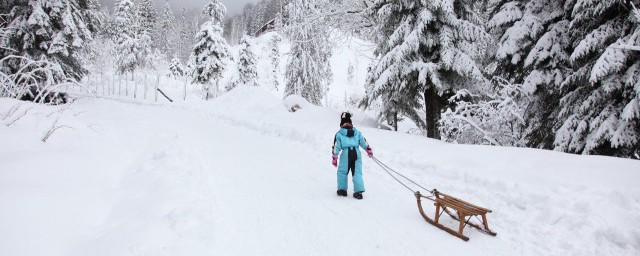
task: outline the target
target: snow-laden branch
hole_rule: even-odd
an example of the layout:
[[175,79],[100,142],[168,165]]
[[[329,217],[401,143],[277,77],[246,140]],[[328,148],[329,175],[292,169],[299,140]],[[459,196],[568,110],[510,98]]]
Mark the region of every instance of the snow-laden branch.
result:
[[[624,50],[633,51],[640,51],[640,46],[632,45],[633,44],[630,44],[626,45],[616,45],[610,46],[611,48]],[[640,11],[631,1],[632,8],[633,8],[632,12],[636,19],[636,24],[637,22],[640,26]]]
[[611,46],[611,48],[619,49],[623,50],[640,51],[640,46],[630,45],[618,45],[614,46]]
[[479,132],[483,135],[483,139],[490,143],[492,145],[502,146],[501,145],[501,144],[491,136],[490,137],[490,133],[481,128],[477,123],[462,115],[452,115],[451,117],[465,122],[470,125]]
[[0,72],[0,97],[7,97],[19,99],[27,95],[29,99],[37,103],[60,103],[58,102],[50,102],[58,100],[60,94],[59,89],[63,86],[73,85],[74,86],[79,85],[75,80],[67,78],[62,68],[58,64],[45,60],[34,60],[24,56],[10,55],[0,59],[0,66],[5,66],[4,62],[20,62],[19,68],[12,73]]
[[460,90],[449,100],[455,107],[444,112],[440,121],[440,131],[443,139],[460,143],[481,144],[487,142],[492,145],[506,145],[517,146],[522,144],[521,137],[525,121],[523,117],[527,104],[530,100],[520,84],[511,84],[506,80],[495,77],[492,81],[492,91],[481,94],[473,94],[466,90]]

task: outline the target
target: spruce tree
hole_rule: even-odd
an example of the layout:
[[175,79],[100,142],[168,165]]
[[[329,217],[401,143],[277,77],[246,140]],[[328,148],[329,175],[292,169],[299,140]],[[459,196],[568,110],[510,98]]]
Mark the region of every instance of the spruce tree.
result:
[[[364,11],[368,18],[374,21],[377,47],[375,53],[379,59],[373,63],[368,74],[368,95],[364,105],[376,104],[377,99],[381,101],[381,118],[395,124],[400,115],[408,117],[426,131],[428,137],[439,138],[437,123],[440,118],[440,114],[447,97],[442,96],[448,92],[463,89],[471,89],[486,82],[478,64],[483,52],[482,44],[489,38],[479,24],[480,20],[475,13],[468,11],[473,9],[468,1],[450,0],[423,1],[405,0],[401,1],[385,0],[376,0]],[[421,115],[421,109],[426,110],[426,118]]]
[[168,2],[162,8],[161,20],[159,20],[159,24],[156,37],[157,38],[156,43],[158,49],[163,53],[168,56],[176,54],[175,45],[177,40],[182,40],[176,36],[175,17]]
[[631,6],[622,1],[593,1],[577,0],[571,11],[572,20],[569,27],[574,33],[574,45],[577,45],[571,54],[570,59],[574,67],[572,74],[565,79],[561,86],[563,96],[559,103],[558,128],[555,135],[554,148],[560,151],[587,154],[601,154],[631,157],[640,150],[640,61],[640,57],[636,52],[624,48],[625,45],[640,45],[640,29],[638,23],[634,20]]
[[139,53],[140,48],[137,31],[135,25],[135,4],[130,0],[121,0],[116,6],[114,11],[115,21],[115,27],[116,31],[114,39],[117,53],[116,64],[118,70],[121,74],[127,72],[132,72],[139,66],[141,61]]
[[[152,35],[156,25],[157,17],[157,12],[152,5],[151,0],[139,0],[139,3],[137,5],[137,20],[138,24],[139,34],[143,34]],[[152,40],[156,40],[153,37]]]
[[270,57],[272,68],[272,78],[274,87],[277,91],[279,88],[279,84],[278,75],[280,71],[280,52],[279,48],[281,40],[282,40],[280,36],[278,34],[274,34],[274,35],[269,42],[269,48],[271,49],[270,53]]
[[515,84],[522,84],[525,91],[532,96],[532,101],[525,116],[526,128],[524,135],[527,145],[532,147],[553,148],[554,124],[557,117],[560,94],[560,86],[564,80],[571,72],[571,66],[569,58],[572,45],[569,16],[571,4],[566,4],[564,0],[530,0],[526,1],[503,1],[489,9],[493,9],[489,23],[489,31],[498,38],[498,43],[491,53],[492,61],[487,70],[496,76],[504,78]]
[[211,17],[211,19],[203,24],[196,36],[196,42],[193,48],[190,58],[189,63],[192,80],[192,83],[201,84],[205,92],[205,99],[209,98],[211,92],[212,84],[215,83],[217,88],[219,80],[225,68],[224,59],[229,57],[228,45],[223,37],[223,31],[221,25],[226,12],[226,7],[217,0],[211,0],[211,2],[205,6],[203,13]]
[[176,26],[178,31],[176,33],[180,36],[177,40],[176,46],[179,59],[184,62],[188,61],[191,51],[191,47],[193,43],[193,38],[195,34],[191,29],[192,25],[189,19],[187,19],[187,12],[185,8],[182,8],[179,20],[176,21]]
[[175,58],[172,58],[169,69],[170,71],[170,76],[172,76],[175,78],[180,77],[184,75],[184,70],[180,61],[177,57],[173,57]]
[[[34,0],[32,1],[3,1],[0,5],[0,13],[6,14],[6,22],[2,24],[2,28],[12,32],[2,36],[3,46],[0,50],[0,56],[15,55],[25,57],[32,60],[46,60],[59,65],[66,76],[74,78],[78,80],[88,72],[82,65],[81,50],[91,41],[99,23],[97,18],[98,6],[96,1],[56,0]],[[15,58],[2,63],[0,69],[9,74],[13,74],[29,61]]]
[[329,41],[328,31],[323,19],[313,17],[319,17],[320,7],[320,0],[301,0],[290,2],[287,7],[287,12],[290,26],[285,29],[291,44],[289,63],[287,64],[285,78],[286,78],[285,97],[294,94],[301,96],[314,105],[321,105],[321,101],[332,79],[331,67],[329,62],[331,55],[331,47]]
[[257,79],[257,62],[249,36],[243,36],[241,43],[242,48],[240,50],[238,62],[238,75],[239,83],[243,85],[254,86],[258,86]]

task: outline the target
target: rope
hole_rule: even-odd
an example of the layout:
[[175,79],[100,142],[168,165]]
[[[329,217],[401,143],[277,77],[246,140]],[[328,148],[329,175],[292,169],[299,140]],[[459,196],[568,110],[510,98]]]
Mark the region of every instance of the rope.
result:
[[391,173],[392,172],[401,177],[405,179],[415,185],[433,194],[435,190],[425,188],[416,182],[410,179],[404,175],[394,170],[386,165],[376,158],[375,157],[371,157],[378,165],[394,179],[403,186],[409,190],[413,193],[416,192],[408,186]]

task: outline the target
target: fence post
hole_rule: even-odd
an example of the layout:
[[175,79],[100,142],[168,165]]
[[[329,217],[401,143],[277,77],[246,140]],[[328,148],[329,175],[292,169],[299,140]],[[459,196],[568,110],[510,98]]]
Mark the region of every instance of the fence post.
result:
[[146,102],[148,89],[148,84],[147,77],[148,75],[145,71],[144,80],[144,99]]
[[133,94],[135,100],[137,97],[137,86],[138,84],[134,76],[133,80],[134,84],[134,92]]
[[185,74],[184,79],[184,101],[186,101],[187,91],[187,78]]
[[118,96],[121,96],[122,88],[121,89],[122,85],[122,79],[121,75],[118,75]]
[[110,90],[110,94],[112,97],[115,91],[115,80],[114,78],[115,74],[112,75],[114,76],[109,76],[110,78],[111,84],[110,82],[111,86]]
[[105,93],[105,87],[103,74],[101,71],[100,79],[100,83],[102,86],[102,94],[104,97]]

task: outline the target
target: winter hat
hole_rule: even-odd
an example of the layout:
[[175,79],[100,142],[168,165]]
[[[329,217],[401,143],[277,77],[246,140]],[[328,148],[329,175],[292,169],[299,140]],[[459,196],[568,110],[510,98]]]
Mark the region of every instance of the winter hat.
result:
[[343,112],[341,116],[340,127],[341,127],[346,123],[352,124],[352,122],[351,117],[352,117],[351,113],[347,112]]

